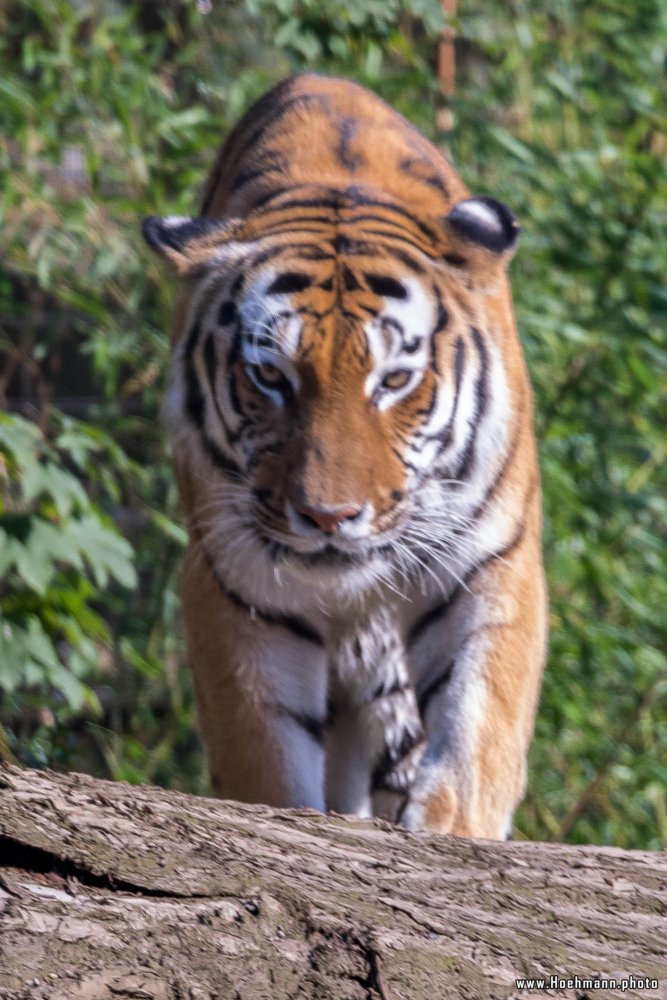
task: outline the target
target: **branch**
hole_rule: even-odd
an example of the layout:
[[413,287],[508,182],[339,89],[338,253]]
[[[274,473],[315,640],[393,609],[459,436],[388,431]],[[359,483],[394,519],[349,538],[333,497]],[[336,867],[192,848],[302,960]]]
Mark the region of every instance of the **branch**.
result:
[[[262,1000],[426,1000],[516,998],[529,996],[514,983],[522,976],[646,976],[663,981],[658,991],[626,990],[623,996],[667,996],[666,909],[667,859],[665,855],[531,843],[500,844],[405,832],[381,821],[354,821],[338,816],[216,801],[160,790],[3,766],[0,770],[0,999],[107,1000],[122,997],[162,1000]],[[582,989],[565,987],[541,993],[572,998],[588,995]],[[619,994],[595,989],[596,1000]]]

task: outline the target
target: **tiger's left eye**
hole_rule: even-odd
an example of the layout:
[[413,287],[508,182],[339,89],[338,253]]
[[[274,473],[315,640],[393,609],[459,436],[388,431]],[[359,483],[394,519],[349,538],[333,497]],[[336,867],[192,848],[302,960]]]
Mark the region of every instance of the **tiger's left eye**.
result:
[[405,387],[409,381],[413,373],[409,370],[399,370],[389,373],[383,378],[380,384],[381,388],[394,391],[399,390]]

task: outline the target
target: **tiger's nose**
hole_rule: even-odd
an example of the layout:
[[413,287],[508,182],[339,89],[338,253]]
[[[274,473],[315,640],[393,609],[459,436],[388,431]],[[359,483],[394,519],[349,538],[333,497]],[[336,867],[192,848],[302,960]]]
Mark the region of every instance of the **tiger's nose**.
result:
[[360,514],[362,507],[349,504],[332,507],[303,507],[298,509],[297,513],[306,520],[326,534],[334,534],[343,522],[357,517]]

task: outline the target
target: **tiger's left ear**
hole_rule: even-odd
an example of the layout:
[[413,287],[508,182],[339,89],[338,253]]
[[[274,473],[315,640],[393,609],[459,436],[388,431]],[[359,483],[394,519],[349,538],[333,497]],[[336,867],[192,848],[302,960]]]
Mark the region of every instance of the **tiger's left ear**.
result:
[[142,233],[149,246],[174,266],[180,275],[185,276],[221,261],[223,248],[233,240],[240,227],[239,220],[221,220],[204,217],[196,218],[174,216],[168,217],[157,217],[149,216],[142,221]]
[[475,266],[489,266],[496,262],[502,265],[507,264],[515,252],[520,228],[517,220],[509,208],[497,199],[489,196],[468,198],[458,203],[444,219],[447,241],[447,247],[443,255],[446,262],[454,266],[464,268],[468,265]]

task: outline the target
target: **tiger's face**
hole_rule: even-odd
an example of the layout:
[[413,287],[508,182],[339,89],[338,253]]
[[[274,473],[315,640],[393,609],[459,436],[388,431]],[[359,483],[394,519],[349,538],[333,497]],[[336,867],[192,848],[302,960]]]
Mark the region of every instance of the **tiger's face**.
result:
[[436,301],[413,276],[398,280],[378,270],[353,270],[344,260],[329,268],[305,269],[303,261],[267,271],[251,283],[236,309],[222,309],[235,317],[232,325],[233,359],[226,376],[244,414],[255,415],[245,442],[247,467],[252,476],[258,526],[265,535],[301,552],[313,553],[330,548],[352,553],[362,541],[377,540],[400,524],[408,488],[409,471],[405,463],[405,446],[421,423],[435,392],[434,339],[438,311]]
[[[235,239],[223,224],[205,220],[204,231],[190,220],[160,220],[160,249],[169,257],[168,236],[176,254],[187,256],[187,272],[193,281],[187,321],[175,347],[175,360],[167,411],[173,433],[191,455],[201,444],[213,466],[211,474],[200,473],[201,517],[204,526],[231,524],[265,547],[274,562],[296,563],[305,568],[353,563],[391,544],[410,520],[421,490],[450,463],[452,475],[465,449],[467,431],[487,362],[471,320],[470,269],[461,266],[461,257],[450,252],[451,263],[435,263],[422,255],[365,254],[326,247],[326,242],[300,244],[297,252],[283,235],[258,241]],[[473,262],[481,247],[469,238],[466,259]],[[212,509],[225,517],[206,516]],[[158,236],[145,235],[154,246]]]

